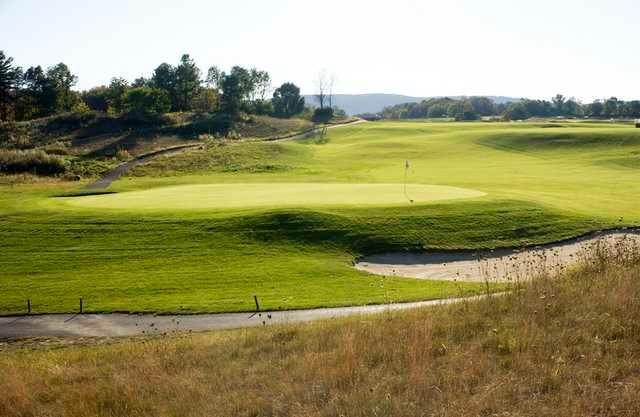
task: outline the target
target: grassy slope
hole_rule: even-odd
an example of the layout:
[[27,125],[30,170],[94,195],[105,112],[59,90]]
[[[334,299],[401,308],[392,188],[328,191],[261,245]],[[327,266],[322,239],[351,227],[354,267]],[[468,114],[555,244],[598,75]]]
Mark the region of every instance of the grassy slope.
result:
[[126,341],[109,346],[92,346],[30,352],[10,350],[0,357],[0,415],[11,417],[42,415],[77,416],[340,416],[499,416],[630,417],[640,415],[638,392],[640,381],[640,273],[637,248],[625,259],[609,263],[599,262],[558,279],[539,279],[520,292],[462,305],[296,325]]
[[[84,177],[96,177],[112,168],[124,159],[157,150],[179,145],[200,143],[203,138],[221,134],[221,116],[191,113],[171,113],[142,120],[132,120],[126,117],[117,117],[97,112],[87,113],[70,113],[24,122],[0,124],[0,148],[35,148],[63,156],[69,161],[69,172]],[[266,116],[250,116],[237,123],[232,133],[234,137],[253,139],[258,138],[268,138],[306,131],[312,127],[313,123],[307,120],[295,118],[287,119],[279,119]]]
[[409,122],[400,123],[384,122],[331,130],[326,141],[308,140],[297,142],[232,144],[154,161],[114,185],[116,191],[137,190],[166,185],[243,182],[301,182],[402,183],[404,160],[411,160],[410,182],[458,186],[487,192],[487,197],[402,207],[332,208],[174,211],[156,212],[83,209],[63,210],[42,198],[60,192],[49,187],[4,187],[0,193],[1,266],[0,311],[6,313],[22,311],[25,298],[33,298],[36,311],[69,311],[75,308],[77,296],[85,296],[90,311],[233,311],[252,309],[252,294],[258,294],[268,308],[292,308],[420,299],[459,294],[478,286],[373,277],[352,270],[349,264],[358,254],[423,247],[444,248],[482,248],[548,242],[601,228],[640,223],[637,207],[640,174],[634,169],[610,162],[622,158],[632,158],[640,149],[640,132],[623,125],[597,124],[567,124],[555,129],[529,124],[452,124]]

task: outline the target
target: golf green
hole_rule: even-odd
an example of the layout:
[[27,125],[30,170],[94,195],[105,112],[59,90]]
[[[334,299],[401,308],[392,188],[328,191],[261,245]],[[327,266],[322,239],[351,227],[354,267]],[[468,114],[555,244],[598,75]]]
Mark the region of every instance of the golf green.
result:
[[65,198],[65,203],[75,206],[105,209],[209,209],[216,208],[227,209],[269,207],[355,206],[383,206],[404,205],[433,201],[480,197],[486,193],[463,188],[443,186],[414,184],[372,184],[314,183],[244,183],[242,184],[209,184],[154,188],[149,190]]

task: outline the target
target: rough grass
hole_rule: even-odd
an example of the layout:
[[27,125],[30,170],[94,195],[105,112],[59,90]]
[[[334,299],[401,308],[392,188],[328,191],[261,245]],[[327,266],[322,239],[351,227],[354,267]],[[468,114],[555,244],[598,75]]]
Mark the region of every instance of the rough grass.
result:
[[137,167],[128,175],[143,177],[176,176],[186,174],[201,173],[205,175],[212,172],[227,173],[255,173],[285,171],[296,169],[299,162],[307,157],[303,150],[287,148],[280,143],[258,143],[254,142],[236,143],[225,141],[216,141],[208,144],[204,150],[155,159],[143,165]]
[[66,168],[64,159],[56,155],[51,155],[41,150],[0,150],[0,172],[8,174],[13,174],[30,173],[36,175],[57,175],[65,172]]
[[640,266],[637,248],[623,250],[598,249],[592,262],[555,278],[543,276],[514,293],[465,304],[305,324],[125,341],[108,346],[63,348],[59,350],[8,350],[0,359],[0,415],[11,417],[52,415],[61,416],[373,416],[423,415],[428,416],[572,416],[630,417],[639,415],[640,357]]

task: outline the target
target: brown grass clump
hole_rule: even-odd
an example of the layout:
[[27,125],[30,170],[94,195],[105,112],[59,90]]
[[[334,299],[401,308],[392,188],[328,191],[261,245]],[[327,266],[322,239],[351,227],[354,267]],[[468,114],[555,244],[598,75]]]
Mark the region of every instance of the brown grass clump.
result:
[[305,324],[192,335],[156,340],[132,340],[109,346],[67,348],[50,351],[14,351],[0,358],[0,416],[600,416],[640,416],[640,258],[636,249],[620,247],[597,248],[583,267],[563,272],[558,278],[543,276],[509,294],[479,301],[444,307]]
[[30,173],[36,175],[55,175],[65,172],[65,160],[58,156],[49,154],[41,150],[0,150],[0,172],[10,174]]

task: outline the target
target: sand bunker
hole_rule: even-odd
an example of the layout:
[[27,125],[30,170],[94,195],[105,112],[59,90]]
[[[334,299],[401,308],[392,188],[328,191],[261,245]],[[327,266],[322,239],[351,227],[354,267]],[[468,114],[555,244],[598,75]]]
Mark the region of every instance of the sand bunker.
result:
[[545,273],[556,273],[571,265],[589,258],[595,251],[604,249],[614,251],[628,250],[630,246],[640,245],[640,230],[626,231],[603,232],[588,236],[559,243],[524,249],[505,249],[490,251],[447,251],[416,253],[394,253],[364,257],[355,265],[356,269],[378,275],[423,279],[476,282],[505,282],[524,281]]

